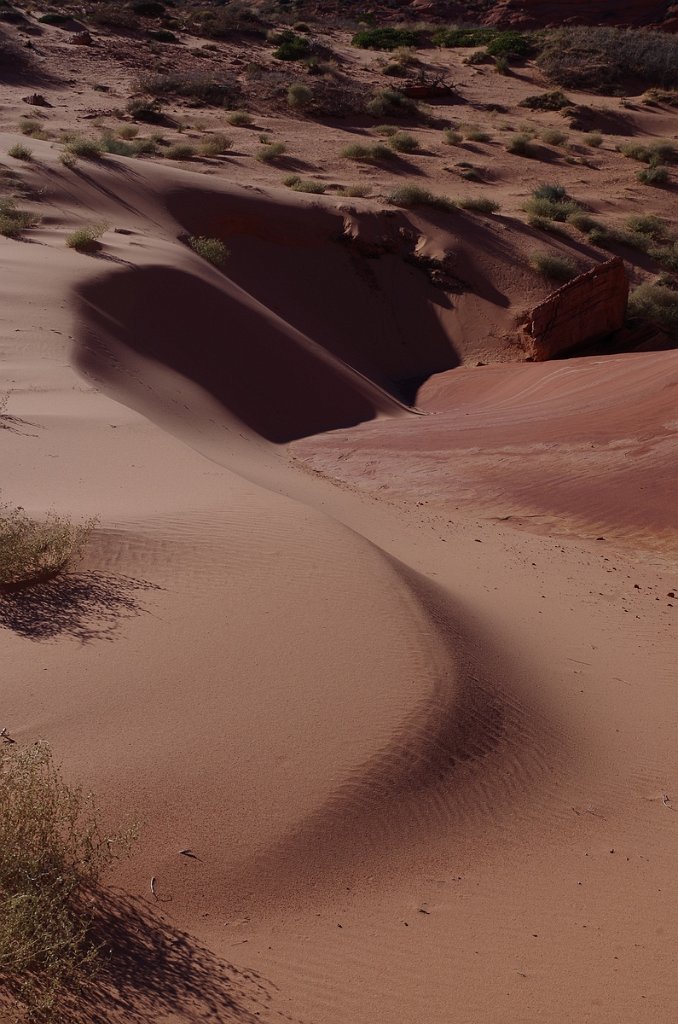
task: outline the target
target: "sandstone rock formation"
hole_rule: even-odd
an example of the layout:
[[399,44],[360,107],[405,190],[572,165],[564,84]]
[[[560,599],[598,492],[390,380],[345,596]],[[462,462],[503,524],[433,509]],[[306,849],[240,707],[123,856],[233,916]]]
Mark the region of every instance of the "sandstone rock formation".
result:
[[544,361],[558,354],[604,337],[623,326],[628,302],[629,283],[623,260],[615,257],[578,276],[553,293],[531,311],[521,325],[520,342],[529,360]]

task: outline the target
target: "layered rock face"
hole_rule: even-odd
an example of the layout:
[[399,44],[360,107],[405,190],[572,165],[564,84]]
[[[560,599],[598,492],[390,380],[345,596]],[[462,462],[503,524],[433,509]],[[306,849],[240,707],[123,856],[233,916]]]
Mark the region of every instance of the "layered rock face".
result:
[[624,262],[619,258],[613,258],[568,282],[532,310],[521,325],[521,344],[529,360],[542,361],[586,343],[594,341],[620,329],[624,323],[628,299],[629,284]]

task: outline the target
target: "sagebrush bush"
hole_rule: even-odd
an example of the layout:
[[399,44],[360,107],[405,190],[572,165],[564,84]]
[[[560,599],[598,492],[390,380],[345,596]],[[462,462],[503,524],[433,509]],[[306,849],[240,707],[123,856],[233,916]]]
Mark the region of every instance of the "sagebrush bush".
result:
[[494,200],[487,197],[464,198],[458,201],[458,206],[462,209],[483,214],[494,214],[500,210],[500,204]]
[[490,136],[487,132],[472,125],[462,128],[465,139],[472,142],[481,143],[486,143],[490,141]]
[[192,144],[179,142],[171,145],[165,150],[165,156],[169,159],[180,161],[190,160],[196,153],[196,149]]
[[448,48],[467,48],[485,46],[497,35],[497,30],[489,27],[469,28],[453,28],[436,29],[431,38],[432,45]]
[[443,133],[444,142],[449,145],[457,145],[462,142],[463,138],[462,134],[458,131],[451,128],[446,128]]
[[65,147],[65,151],[74,157],[93,160],[99,159],[103,151],[101,142],[93,139],[81,137],[75,137],[66,143]]
[[72,248],[79,252],[89,253],[98,251],[100,247],[99,240],[108,228],[108,225],[101,223],[84,226],[69,234],[66,238],[66,243],[67,247]]
[[405,96],[400,92],[394,89],[381,89],[376,92],[366,105],[367,113],[374,117],[383,117],[387,116],[400,117],[411,117],[419,114],[419,107],[415,100]]
[[127,104],[127,111],[134,120],[149,124],[157,124],[161,122],[163,118],[161,103],[156,99],[150,101],[139,98],[131,98]]
[[296,175],[291,175],[284,179],[283,184],[295,191],[313,194],[322,194],[326,191],[326,187],[323,183],[316,181],[307,179],[303,179]]
[[369,186],[365,186],[357,184],[355,185],[351,185],[345,186],[338,190],[338,194],[343,197],[351,197],[364,198],[369,195],[370,190]]
[[231,139],[220,133],[216,133],[202,140],[199,145],[199,151],[201,155],[209,157],[215,157],[223,154],[232,148],[233,143]]
[[294,61],[301,60],[309,56],[312,51],[311,45],[308,39],[303,36],[299,36],[289,29],[286,29],[273,35],[270,40],[276,47],[273,53],[274,58],[283,61]]
[[507,144],[506,149],[511,154],[532,158],[536,155],[536,151],[531,136],[526,133],[519,133],[512,136]]
[[206,236],[190,236],[188,239],[189,246],[201,257],[212,264],[217,267],[222,267],[231,253],[220,239]]
[[549,145],[556,146],[563,146],[567,141],[568,137],[566,133],[554,128],[547,128],[542,131],[540,136],[542,141]]
[[40,139],[44,140],[49,138],[49,134],[45,129],[43,123],[35,118],[27,117],[21,117],[19,120],[19,129],[22,134],[35,139]]
[[17,143],[10,147],[7,154],[12,158],[24,161],[28,161],[32,160],[33,152],[30,148],[20,143]]
[[393,150],[386,146],[380,143],[369,145],[354,143],[344,148],[341,152],[341,157],[358,162],[376,164],[394,158]]
[[389,137],[389,145],[397,152],[411,153],[415,152],[420,148],[419,143],[415,136],[410,133],[401,131],[398,131]]
[[281,142],[272,142],[264,145],[258,149],[255,155],[257,160],[266,164],[270,164],[274,163],[282,157],[286,153],[287,149],[286,145]]
[[587,145],[594,148],[599,148],[602,144],[604,140],[603,135],[597,132],[589,132],[583,135],[583,142]]
[[383,50],[394,50],[400,47],[416,47],[420,40],[419,33],[414,30],[390,27],[382,28],[369,28],[356,33],[351,40],[352,45],[359,48]]
[[669,180],[669,173],[667,167],[660,165],[655,165],[640,170],[636,176],[638,181],[642,184],[654,186],[661,186],[667,184]]
[[520,60],[530,55],[533,50],[533,43],[530,37],[523,33],[511,30],[497,32],[495,36],[488,42],[486,50],[489,55],[496,58],[504,58],[508,60]]
[[437,195],[422,187],[414,185],[405,185],[396,189],[388,195],[387,202],[393,205],[401,207],[412,207],[422,205],[448,211],[455,209],[456,205],[452,200],[446,197]]
[[232,126],[239,127],[249,127],[254,123],[254,118],[248,113],[242,110],[237,110],[229,113],[226,117],[227,122]]
[[15,202],[12,198],[0,198],[0,235],[9,238],[19,238],[23,232],[37,225],[40,218],[30,212],[17,209]]
[[93,975],[100,952],[100,939],[94,932],[97,887],[118,853],[126,852],[135,837],[135,829],[114,833],[104,829],[93,797],[65,783],[46,744],[38,743],[25,748],[17,744],[0,744],[0,974],[3,980],[3,993],[17,1010],[17,1019],[58,1023],[65,1019],[61,1002],[64,995],[76,991]]
[[23,509],[2,505],[0,509],[0,587],[23,585],[53,576],[65,569],[79,554],[94,525],[94,519],[81,524],[74,524],[69,520],[50,512],[41,520],[36,520],[28,516]]
[[678,291],[660,284],[645,283],[641,285],[630,294],[628,306],[628,316],[632,319],[646,322],[672,333],[678,333]]
[[544,252],[536,252],[530,258],[530,263],[534,270],[550,281],[564,283],[577,276],[578,272],[577,266],[572,259],[554,253]]
[[561,90],[556,90],[526,97],[526,98],[519,103],[519,106],[534,110],[553,111],[559,111],[573,104]]
[[289,107],[293,109],[304,110],[308,108],[312,103],[313,99],[313,92],[311,88],[304,83],[298,82],[290,85],[287,91],[287,102]]
[[137,125],[129,124],[124,124],[118,128],[118,134],[120,138],[126,141],[130,141],[136,138],[139,132],[139,128]]

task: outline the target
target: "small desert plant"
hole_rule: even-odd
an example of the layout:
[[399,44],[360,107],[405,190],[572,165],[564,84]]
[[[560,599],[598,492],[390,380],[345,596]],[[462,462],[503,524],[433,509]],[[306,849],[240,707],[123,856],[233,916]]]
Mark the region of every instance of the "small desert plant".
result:
[[194,146],[188,143],[174,143],[167,148],[164,155],[169,159],[180,161],[190,160],[196,154],[196,150]]
[[301,60],[309,56],[312,51],[311,45],[308,39],[302,36],[296,35],[291,29],[286,29],[273,35],[270,41],[277,46],[272,55],[277,59],[283,61],[294,61]]
[[385,145],[379,144],[367,145],[356,143],[344,148],[341,152],[341,157],[358,162],[374,164],[389,160],[394,157],[393,151]]
[[386,137],[392,137],[398,133],[398,128],[392,125],[385,124],[383,125],[378,125],[371,129],[374,133]]
[[7,198],[0,198],[0,235],[10,238],[19,238],[23,232],[35,226],[39,223],[39,218],[31,213],[17,209],[14,200]]
[[293,109],[303,110],[308,108],[311,104],[313,100],[313,93],[311,88],[307,85],[300,82],[290,84],[287,93],[287,102],[289,107]]
[[416,31],[391,27],[369,28],[356,33],[351,40],[353,46],[366,49],[389,50],[394,50],[400,47],[416,47],[419,43],[419,35]]
[[72,560],[76,558],[95,524],[94,519],[78,525],[63,517],[50,513],[42,520],[36,520],[29,517],[22,508],[12,508],[5,505],[0,507],[0,588],[27,585],[53,576],[63,571]]
[[629,298],[628,309],[628,315],[631,319],[642,320],[660,328],[674,332],[678,331],[678,291],[665,285],[644,283],[632,292]]
[[134,828],[115,834],[103,829],[99,813],[92,797],[65,783],[46,743],[37,743],[25,748],[15,743],[0,746],[0,970],[6,995],[10,998],[21,1020],[63,1021],[61,997],[76,990],[95,972],[100,949],[94,926],[97,886],[119,852],[127,852],[135,836]]
[[654,186],[661,186],[667,184],[669,180],[669,174],[667,166],[657,165],[641,169],[636,176],[638,181],[642,184]]
[[449,145],[458,145],[462,141],[463,135],[458,131],[451,128],[446,128],[443,133],[444,142]]
[[490,134],[474,126],[469,126],[462,129],[465,138],[469,141],[479,143],[486,143],[490,141]]
[[306,179],[302,179],[298,176],[292,175],[284,179],[283,184],[295,191],[313,194],[323,194],[326,190],[326,186],[322,183],[317,181]]
[[235,127],[248,127],[252,125],[254,120],[250,114],[241,110],[237,110],[227,114],[226,119],[229,124]]
[[519,104],[519,106],[534,110],[553,111],[559,111],[573,104],[562,91],[558,90],[525,97]]
[[520,133],[512,136],[506,147],[507,151],[511,154],[530,158],[534,157],[536,153],[531,136],[526,133]]
[[209,157],[215,157],[221,155],[230,149],[233,144],[231,139],[220,133],[216,133],[201,141],[199,148],[201,155]]
[[38,119],[27,117],[21,117],[19,120],[19,129],[23,135],[37,139],[48,139],[48,134],[44,128],[43,124]]
[[59,156],[59,160],[62,165],[70,169],[74,169],[77,163],[77,158],[71,153],[63,150]]
[[589,132],[583,135],[583,143],[594,148],[599,148],[602,144],[604,140],[603,135],[597,132]]
[[588,214],[582,211],[575,211],[568,214],[566,218],[567,223],[571,224],[576,230],[588,235],[595,231],[603,231],[604,229],[601,224]]
[[398,131],[389,138],[389,145],[397,152],[411,153],[416,152],[419,148],[419,143],[415,136],[408,132]]
[[76,137],[67,142],[64,150],[74,157],[93,160],[99,159],[102,154],[102,145],[99,141],[92,139],[80,137]]
[[500,207],[499,203],[487,197],[477,197],[475,198],[466,198],[458,201],[458,206],[462,209],[483,214],[493,214],[499,211]]
[[563,146],[567,141],[568,137],[566,133],[560,130],[553,128],[546,128],[541,133],[541,137],[542,141],[549,145],[556,146]]
[[155,97],[174,96],[194,101],[195,103],[216,106],[220,105],[229,106],[237,99],[241,91],[240,85],[234,76],[223,74],[219,75],[199,72],[179,72],[162,74],[152,73],[140,76],[133,84],[134,93],[147,94]]
[[568,196],[566,189],[562,185],[543,183],[533,191],[532,195],[525,204],[524,208],[531,224],[536,218],[559,222],[563,222],[573,215],[581,212],[582,207]]
[[120,138],[127,141],[131,141],[137,137],[139,130],[138,125],[128,124],[124,124],[118,130],[118,134]]
[[258,149],[256,153],[256,159],[263,163],[270,164],[274,163],[282,157],[283,157],[287,150],[286,144],[279,142],[271,142]]
[[415,100],[405,96],[399,91],[392,89],[381,89],[376,92],[366,105],[367,112],[374,117],[382,117],[389,116],[400,117],[415,116],[419,111],[419,107]]
[[17,143],[10,147],[7,154],[12,158],[24,161],[28,161],[32,160],[33,153],[30,148],[20,143]]
[[369,195],[370,190],[369,186],[357,185],[350,185],[340,188],[337,194],[343,197],[363,198]]
[[446,48],[467,48],[484,46],[498,34],[496,29],[484,27],[474,28],[452,28],[440,29],[434,32],[431,38],[433,45]]
[[102,223],[83,226],[66,236],[66,245],[70,248],[72,248],[79,252],[88,253],[96,252],[100,247],[99,240],[108,228],[108,225]]
[[215,266],[220,267],[225,263],[230,254],[228,249],[220,239],[203,236],[190,236],[188,240],[189,246],[201,257]]
[[579,274],[576,265],[572,259],[548,252],[536,252],[530,258],[530,264],[535,270],[548,280],[563,283],[568,281]]
[[456,204],[447,197],[439,196],[422,187],[414,185],[405,185],[395,190],[388,195],[387,202],[393,205],[401,207],[411,207],[423,205],[447,211],[453,210]]
[[488,54],[495,58],[505,58],[510,61],[523,59],[531,54],[533,47],[531,40],[525,35],[519,32],[510,30],[496,33],[494,38],[489,41],[486,48]]
[[626,222],[626,227],[631,231],[645,235],[654,240],[661,240],[668,236],[669,232],[667,223],[660,218],[654,215],[636,215],[628,218]]
[[160,103],[157,99],[153,100],[149,100],[138,98],[131,98],[127,104],[127,111],[132,118],[136,121],[149,124],[158,124],[162,119],[162,108]]
[[666,141],[659,141],[648,144],[633,142],[622,145],[619,151],[626,157],[646,163],[653,167],[663,163],[669,163],[678,161],[678,151],[673,143]]

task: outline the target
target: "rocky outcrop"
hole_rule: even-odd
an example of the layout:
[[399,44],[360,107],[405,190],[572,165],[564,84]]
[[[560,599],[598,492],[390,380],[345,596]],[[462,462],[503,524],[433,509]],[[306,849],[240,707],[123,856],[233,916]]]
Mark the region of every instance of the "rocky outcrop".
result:
[[545,361],[559,354],[605,337],[623,326],[628,302],[629,282],[623,261],[619,258],[613,258],[568,282],[532,310],[521,324],[519,344],[528,360]]

